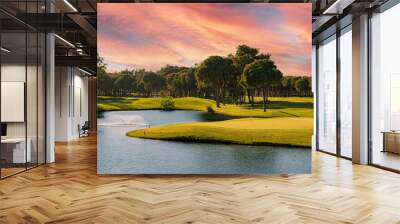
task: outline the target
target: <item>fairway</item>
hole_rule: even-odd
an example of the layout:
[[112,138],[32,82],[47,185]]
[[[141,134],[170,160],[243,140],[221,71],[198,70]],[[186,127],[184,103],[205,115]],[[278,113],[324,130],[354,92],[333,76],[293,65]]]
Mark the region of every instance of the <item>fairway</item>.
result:
[[311,147],[311,137],[313,129],[313,125],[312,118],[292,118],[287,117],[283,118],[246,118],[223,121],[215,122],[196,122],[177,124],[173,124],[154,127],[128,132],[127,136],[153,139],[174,140],[196,142],[215,142],[241,144],[254,145],[277,145]]
[[[182,110],[188,110],[207,111],[207,107],[212,107],[215,113],[228,116],[237,117],[265,117],[313,117],[313,101],[312,97],[270,97],[267,106],[267,111],[263,112],[262,103],[256,103],[253,107],[247,103],[241,105],[229,104],[221,104],[221,108],[216,108],[214,100],[192,97],[174,98],[175,105],[175,109]],[[123,97],[116,97],[100,96],[98,99],[98,110],[101,111],[136,110],[142,110],[161,109],[161,102],[163,98],[145,98]],[[256,97],[255,102],[261,102],[262,99]]]
[[[221,108],[216,108],[214,100],[192,97],[174,98],[175,109],[180,110],[188,110],[205,111],[204,116],[209,122],[197,122],[172,124],[132,131],[126,135],[133,137],[181,141],[202,142],[215,142],[239,144],[254,145],[277,145],[311,147],[311,137],[313,130],[313,99],[310,97],[270,97],[267,106],[268,110],[264,113],[261,102],[263,98],[257,97],[255,99],[256,104],[252,107],[248,102],[240,105],[230,104],[221,104]],[[98,107],[99,111],[130,110],[160,110],[162,98],[107,97],[98,97]],[[212,113],[207,112],[208,107],[212,108],[214,112]],[[211,122],[213,120],[225,120]]]

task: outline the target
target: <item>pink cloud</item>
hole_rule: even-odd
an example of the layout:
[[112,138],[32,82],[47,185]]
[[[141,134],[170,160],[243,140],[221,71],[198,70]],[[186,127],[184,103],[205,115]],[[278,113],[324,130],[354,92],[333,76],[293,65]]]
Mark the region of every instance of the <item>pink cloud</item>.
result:
[[98,28],[98,50],[100,55],[113,64],[128,65],[132,67],[156,70],[168,63],[183,66],[191,66],[211,55],[226,55],[234,52],[237,45],[242,44],[247,44],[253,47],[259,48],[261,52],[270,53],[281,70],[287,75],[310,74],[311,52],[311,11],[310,4],[214,4],[157,4],[153,3],[141,4],[98,4],[99,17]]

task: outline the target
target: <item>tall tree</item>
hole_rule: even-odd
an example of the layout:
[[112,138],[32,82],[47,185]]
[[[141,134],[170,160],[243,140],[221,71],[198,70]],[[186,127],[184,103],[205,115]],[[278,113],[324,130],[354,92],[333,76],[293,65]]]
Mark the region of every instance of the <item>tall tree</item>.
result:
[[106,68],[107,70],[107,65],[105,64],[104,59],[97,54],[97,79],[98,87],[97,89],[98,95],[110,95],[113,87],[113,81],[109,74],[107,73]]
[[97,72],[99,73],[106,74],[106,71],[107,65],[104,61],[104,58],[100,57],[98,53],[97,55],[97,70],[98,70]]
[[136,81],[133,75],[133,71],[125,70],[124,70],[115,79],[113,84],[115,88],[119,91],[120,95],[131,95],[136,88]]
[[247,57],[254,58],[259,54],[259,50],[243,44],[244,45],[238,45],[238,47],[236,49],[236,56],[239,57],[245,56]]
[[[168,94],[174,97],[189,96],[195,96],[209,98],[213,97],[216,101],[225,103],[228,100],[233,103],[239,103],[246,102],[246,94],[249,102],[254,106],[254,97],[262,95],[262,88],[254,88],[242,80],[243,71],[246,65],[253,63],[256,60],[271,60],[271,55],[261,52],[257,49],[246,45],[239,45],[234,54],[230,54],[226,57],[222,57],[216,56],[210,57],[201,63],[201,69],[197,64],[193,67],[166,65],[156,72],[147,71],[143,69],[139,69],[134,72],[126,70],[112,73],[106,71],[106,65],[101,57],[98,55],[98,95],[110,95],[117,96],[131,94],[135,94],[146,96],[157,93],[163,94],[168,90]],[[308,96],[312,95],[311,88],[311,78],[306,76],[284,76],[281,82],[270,85],[266,90],[268,96]],[[218,69],[208,69],[213,66],[211,61],[218,61],[215,63]],[[218,73],[209,77],[208,73],[212,74]],[[209,72],[203,74],[203,70]],[[131,74],[128,78],[125,76]],[[308,84],[306,88],[306,81]]]
[[197,87],[195,73],[195,68],[191,68],[184,70],[181,72],[183,77],[182,78],[183,83],[186,97],[187,96],[193,96],[197,95]]
[[261,90],[263,94],[263,105],[264,113],[266,110],[266,104],[269,93],[268,94],[269,88],[273,85],[275,85],[280,82],[282,78],[282,74],[277,68],[272,60],[266,59],[260,59],[262,60],[257,60],[245,66],[242,76],[242,83],[246,86],[255,89]]
[[147,96],[151,96],[153,93],[157,93],[158,92],[166,86],[166,81],[164,77],[153,72],[146,72],[144,75],[142,80],[144,87]]
[[309,88],[309,83],[306,77],[302,77],[298,79],[297,79],[295,83],[295,87],[296,91],[300,93],[300,96],[304,96],[307,95],[307,91]]
[[[251,63],[256,59],[258,55],[262,57],[265,56],[270,56],[262,54],[259,55],[259,50],[246,45],[240,45],[236,48],[236,52],[234,58],[234,64],[240,75],[241,74],[242,74],[244,69],[246,65]],[[254,89],[248,88],[246,88],[247,95],[248,97],[248,101],[254,105]],[[239,78],[239,85],[240,83]],[[252,94],[253,96],[251,99]]]
[[111,95],[112,92],[111,91],[113,87],[113,81],[111,77],[107,74],[102,73],[98,73],[97,81],[98,89],[98,95]]
[[158,69],[157,73],[163,76],[166,76],[173,73],[177,73],[184,70],[188,69],[187,67],[183,67],[175,66],[167,64],[167,65],[163,67],[159,70]]
[[219,56],[210,56],[201,63],[197,68],[195,73],[197,81],[200,83],[200,86],[209,86],[213,88],[217,107],[220,107],[220,98],[223,94],[225,85],[228,77],[234,68],[233,65],[232,60]]
[[183,94],[183,88],[184,83],[183,82],[183,78],[181,72],[176,72],[178,73],[172,73],[167,76],[167,84],[168,90],[169,90],[171,95],[174,97],[182,96]]
[[284,96],[289,97],[291,92],[292,86],[293,77],[291,76],[285,76],[284,78],[283,76],[282,83],[282,87],[285,88],[286,95]]

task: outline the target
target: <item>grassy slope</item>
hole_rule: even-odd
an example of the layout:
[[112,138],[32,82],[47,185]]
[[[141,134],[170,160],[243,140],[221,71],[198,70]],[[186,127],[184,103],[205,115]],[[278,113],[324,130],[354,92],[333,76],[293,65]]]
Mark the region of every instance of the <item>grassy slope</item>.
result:
[[[256,104],[253,109],[249,104],[239,105],[228,104],[220,108],[216,108],[214,100],[191,97],[175,98],[175,105],[176,109],[193,110],[206,111],[207,106],[212,106],[216,113],[235,117],[313,117],[313,102],[311,97],[289,97],[285,98],[279,97],[270,97],[267,107],[267,112],[263,112],[262,108],[262,104]],[[144,98],[122,97],[98,97],[98,107],[99,111],[124,110],[161,109],[161,98]],[[260,101],[263,99],[259,98],[255,101]]]
[[139,130],[132,131],[127,133],[128,136],[145,138],[169,140],[208,142],[220,142],[240,144],[258,145],[282,145],[293,146],[310,147],[313,124],[312,118],[287,118],[245,118],[215,122],[197,122],[165,125]]
[[[175,98],[175,109],[206,111],[207,106],[211,106],[215,110],[216,114],[234,117],[238,119],[216,122],[198,122],[179,124],[173,124],[128,132],[128,136],[157,139],[187,141],[222,142],[241,144],[285,145],[310,147],[312,131],[313,101],[312,97],[269,97],[267,113],[262,111],[262,104],[256,104],[253,108],[249,104],[239,105],[228,104],[216,109],[215,101],[206,99],[191,97]],[[99,111],[161,109],[161,98],[107,97],[98,97],[98,107]],[[256,101],[261,102],[263,98],[255,98]]]

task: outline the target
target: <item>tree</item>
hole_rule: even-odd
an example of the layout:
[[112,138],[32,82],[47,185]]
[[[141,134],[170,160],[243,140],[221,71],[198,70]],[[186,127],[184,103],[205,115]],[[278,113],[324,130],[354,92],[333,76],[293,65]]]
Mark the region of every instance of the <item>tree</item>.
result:
[[234,69],[233,65],[232,60],[219,56],[210,56],[201,63],[197,68],[195,73],[196,79],[200,84],[200,86],[205,86],[203,87],[209,86],[213,89],[217,107],[220,107],[220,98],[223,94],[225,85],[229,75]]
[[309,82],[307,78],[306,77],[302,77],[298,79],[297,79],[295,83],[295,87],[296,91],[300,93],[300,96],[304,96],[307,95],[307,91],[310,87],[309,86]]
[[123,96],[130,95],[131,95],[136,88],[136,81],[133,75],[134,72],[133,71],[125,70],[121,72],[120,73],[116,78],[113,83],[114,87],[115,88],[119,91],[120,95],[125,95]]
[[306,77],[308,82],[308,90],[307,90],[309,94],[310,97],[312,94],[312,81],[311,77]]
[[97,67],[98,73],[106,74],[106,70],[107,64],[105,64],[104,59],[97,54]]
[[228,57],[231,62],[233,66],[233,68],[230,74],[230,78],[227,80],[227,84],[226,85],[228,90],[228,94],[235,103],[243,102],[242,97],[242,95],[244,95],[243,87],[240,85],[240,81],[241,71],[237,63],[236,64],[236,59],[234,55],[230,54],[229,53]]
[[166,81],[164,77],[153,72],[146,72],[143,77],[142,82],[144,86],[147,96],[151,96],[154,93],[158,92],[166,86]]
[[136,70],[134,76],[136,85],[135,92],[136,90],[139,95],[145,96],[145,90],[143,82],[143,78],[144,76],[147,72],[143,69],[138,69],[140,70]]
[[255,48],[250,47],[246,45],[238,45],[238,47],[236,49],[236,57],[241,57],[245,56],[250,58],[254,58],[259,54],[259,50]]
[[181,71],[189,69],[187,67],[183,67],[175,66],[167,64],[167,65],[163,67],[158,71],[157,70],[157,74],[164,76],[166,76],[173,73],[177,73]]
[[[245,66],[252,63],[257,60],[267,60],[272,61],[270,54],[262,52],[255,48],[245,45],[238,45],[234,54],[230,54],[226,57],[216,56],[209,57],[201,63],[201,66],[196,64],[192,67],[178,66],[168,64],[161,68],[156,72],[137,69],[135,71],[125,70],[113,73],[107,72],[107,66],[102,58],[98,55],[97,73],[98,83],[98,95],[108,95],[112,96],[131,95],[135,94],[143,96],[149,96],[153,94],[168,95],[175,97],[194,96],[208,98],[214,98],[218,104],[228,102],[236,104],[246,102],[246,95],[250,104],[254,105],[254,97],[262,95],[262,88],[255,88],[251,85],[248,85],[242,77]],[[311,78],[307,76],[286,76],[278,83],[272,84],[265,89],[268,96],[265,98],[272,96],[311,96]],[[307,80],[308,86],[304,85]]]
[[98,73],[97,81],[98,89],[98,94],[101,95],[111,95],[111,91],[113,87],[113,81],[111,77],[107,74],[102,73]]
[[175,97],[180,96],[182,96],[183,92],[182,93],[183,83],[182,76],[179,71],[178,73],[172,73],[168,75],[166,80],[168,89],[171,95]]
[[194,68],[190,68],[186,70],[185,69],[182,73],[183,77],[183,82],[186,96],[193,96],[197,95],[197,83],[195,73],[196,69]]
[[266,59],[260,59],[262,60],[257,60],[245,66],[244,70],[243,70],[241,82],[248,88],[261,90],[263,94],[263,105],[264,113],[266,110],[266,103],[269,93],[268,94],[269,88],[273,85],[275,85],[280,82],[282,78],[282,74],[277,68],[272,60]]
[[[269,60],[269,55],[261,54],[259,56],[259,50],[255,48],[250,47],[246,45],[240,45],[236,48],[236,52],[234,58],[234,64],[240,75],[242,74],[244,69],[246,65],[251,63],[259,57],[261,58],[259,59],[264,59],[264,57],[268,57]],[[248,99],[250,103],[254,104],[254,90],[250,88],[246,88]],[[238,83],[240,87],[240,78],[238,78]]]
[[108,74],[106,70],[107,66],[104,62],[104,59],[97,54],[97,76],[98,88],[97,90],[99,95],[106,95],[110,94],[111,90],[113,87],[112,79]]
[[283,76],[282,83],[282,87],[285,88],[286,95],[285,95],[286,97],[290,96],[290,94],[293,84],[292,86],[293,77],[291,76],[285,76],[284,78]]

